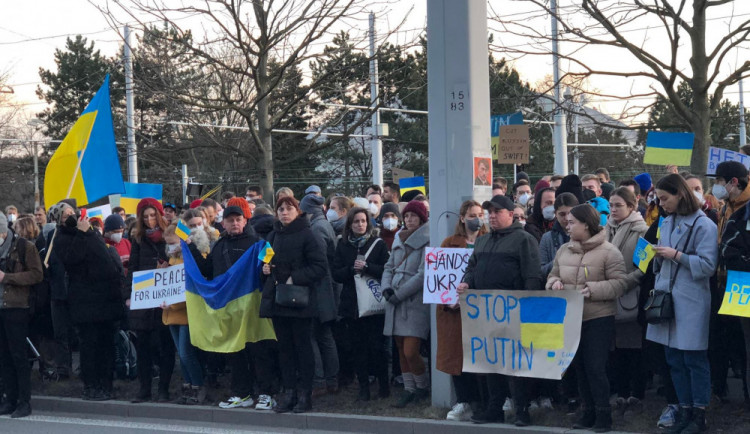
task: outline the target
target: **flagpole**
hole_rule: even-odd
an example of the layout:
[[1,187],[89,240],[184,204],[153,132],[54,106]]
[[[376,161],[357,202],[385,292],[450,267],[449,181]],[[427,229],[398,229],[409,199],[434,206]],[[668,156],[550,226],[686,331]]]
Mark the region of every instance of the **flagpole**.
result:
[[82,162],[87,146],[83,146],[85,147],[81,150],[81,152],[80,156],[77,162],[76,168],[75,170],[67,191],[65,198],[70,198],[71,193],[74,186],[75,180],[80,170],[80,169]]

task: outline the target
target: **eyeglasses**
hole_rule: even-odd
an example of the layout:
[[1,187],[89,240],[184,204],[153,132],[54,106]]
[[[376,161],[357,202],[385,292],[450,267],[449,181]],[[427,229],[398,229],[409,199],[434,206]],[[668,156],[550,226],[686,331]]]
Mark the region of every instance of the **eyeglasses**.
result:
[[521,220],[522,221],[526,221],[526,217],[520,216],[514,216],[513,219],[513,221],[517,221]]

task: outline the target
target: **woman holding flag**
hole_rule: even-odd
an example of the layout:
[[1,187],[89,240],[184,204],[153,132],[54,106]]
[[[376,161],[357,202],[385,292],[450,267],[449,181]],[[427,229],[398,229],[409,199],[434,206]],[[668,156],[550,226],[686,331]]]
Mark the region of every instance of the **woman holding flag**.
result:
[[[284,393],[273,410],[280,413],[292,411],[302,413],[311,410],[311,395],[314,370],[314,358],[312,344],[312,319],[317,316],[316,287],[327,274],[327,258],[311,230],[309,221],[299,207],[298,201],[292,197],[286,196],[279,199],[275,207],[278,220],[268,238],[275,254],[270,264],[264,264],[262,270],[265,279],[260,317],[272,318],[279,345],[279,357]],[[306,297],[308,302],[301,302]]]

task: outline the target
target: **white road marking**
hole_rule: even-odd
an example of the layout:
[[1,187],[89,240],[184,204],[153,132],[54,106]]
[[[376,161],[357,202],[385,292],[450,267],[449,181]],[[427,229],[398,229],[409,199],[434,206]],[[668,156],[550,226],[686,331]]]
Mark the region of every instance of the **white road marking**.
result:
[[222,429],[211,427],[205,427],[184,425],[164,424],[122,421],[109,419],[91,419],[68,417],[64,417],[41,415],[32,415],[25,418],[16,419],[16,421],[41,422],[91,426],[124,428],[148,430],[155,431],[173,431],[185,433],[207,434],[214,433],[239,434],[263,434],[269,431],[232,430]]

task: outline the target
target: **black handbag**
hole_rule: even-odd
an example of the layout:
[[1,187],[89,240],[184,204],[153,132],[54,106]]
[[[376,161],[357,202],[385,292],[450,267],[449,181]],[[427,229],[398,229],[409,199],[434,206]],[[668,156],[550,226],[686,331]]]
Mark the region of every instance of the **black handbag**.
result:
[[308,286],[294,285],[291,281],[291,276],[285,284],[276,284],[275,303],[280,306],[284,307],[302,309],[308,307],[310,300],[310,289]]
[[[672,294],[672,290],[681,265],[679,262],[674,273],[670,280],[669,291],[657,290],[654,289],[650,291],[649,296],[644,307],[646,322],[650,324],[658,324],[668,322],[675,318],[674,306]],[[695,221],[689,232],[685,243],[682,249],[686,249],[689,244],[695,224],[701,215]]]

